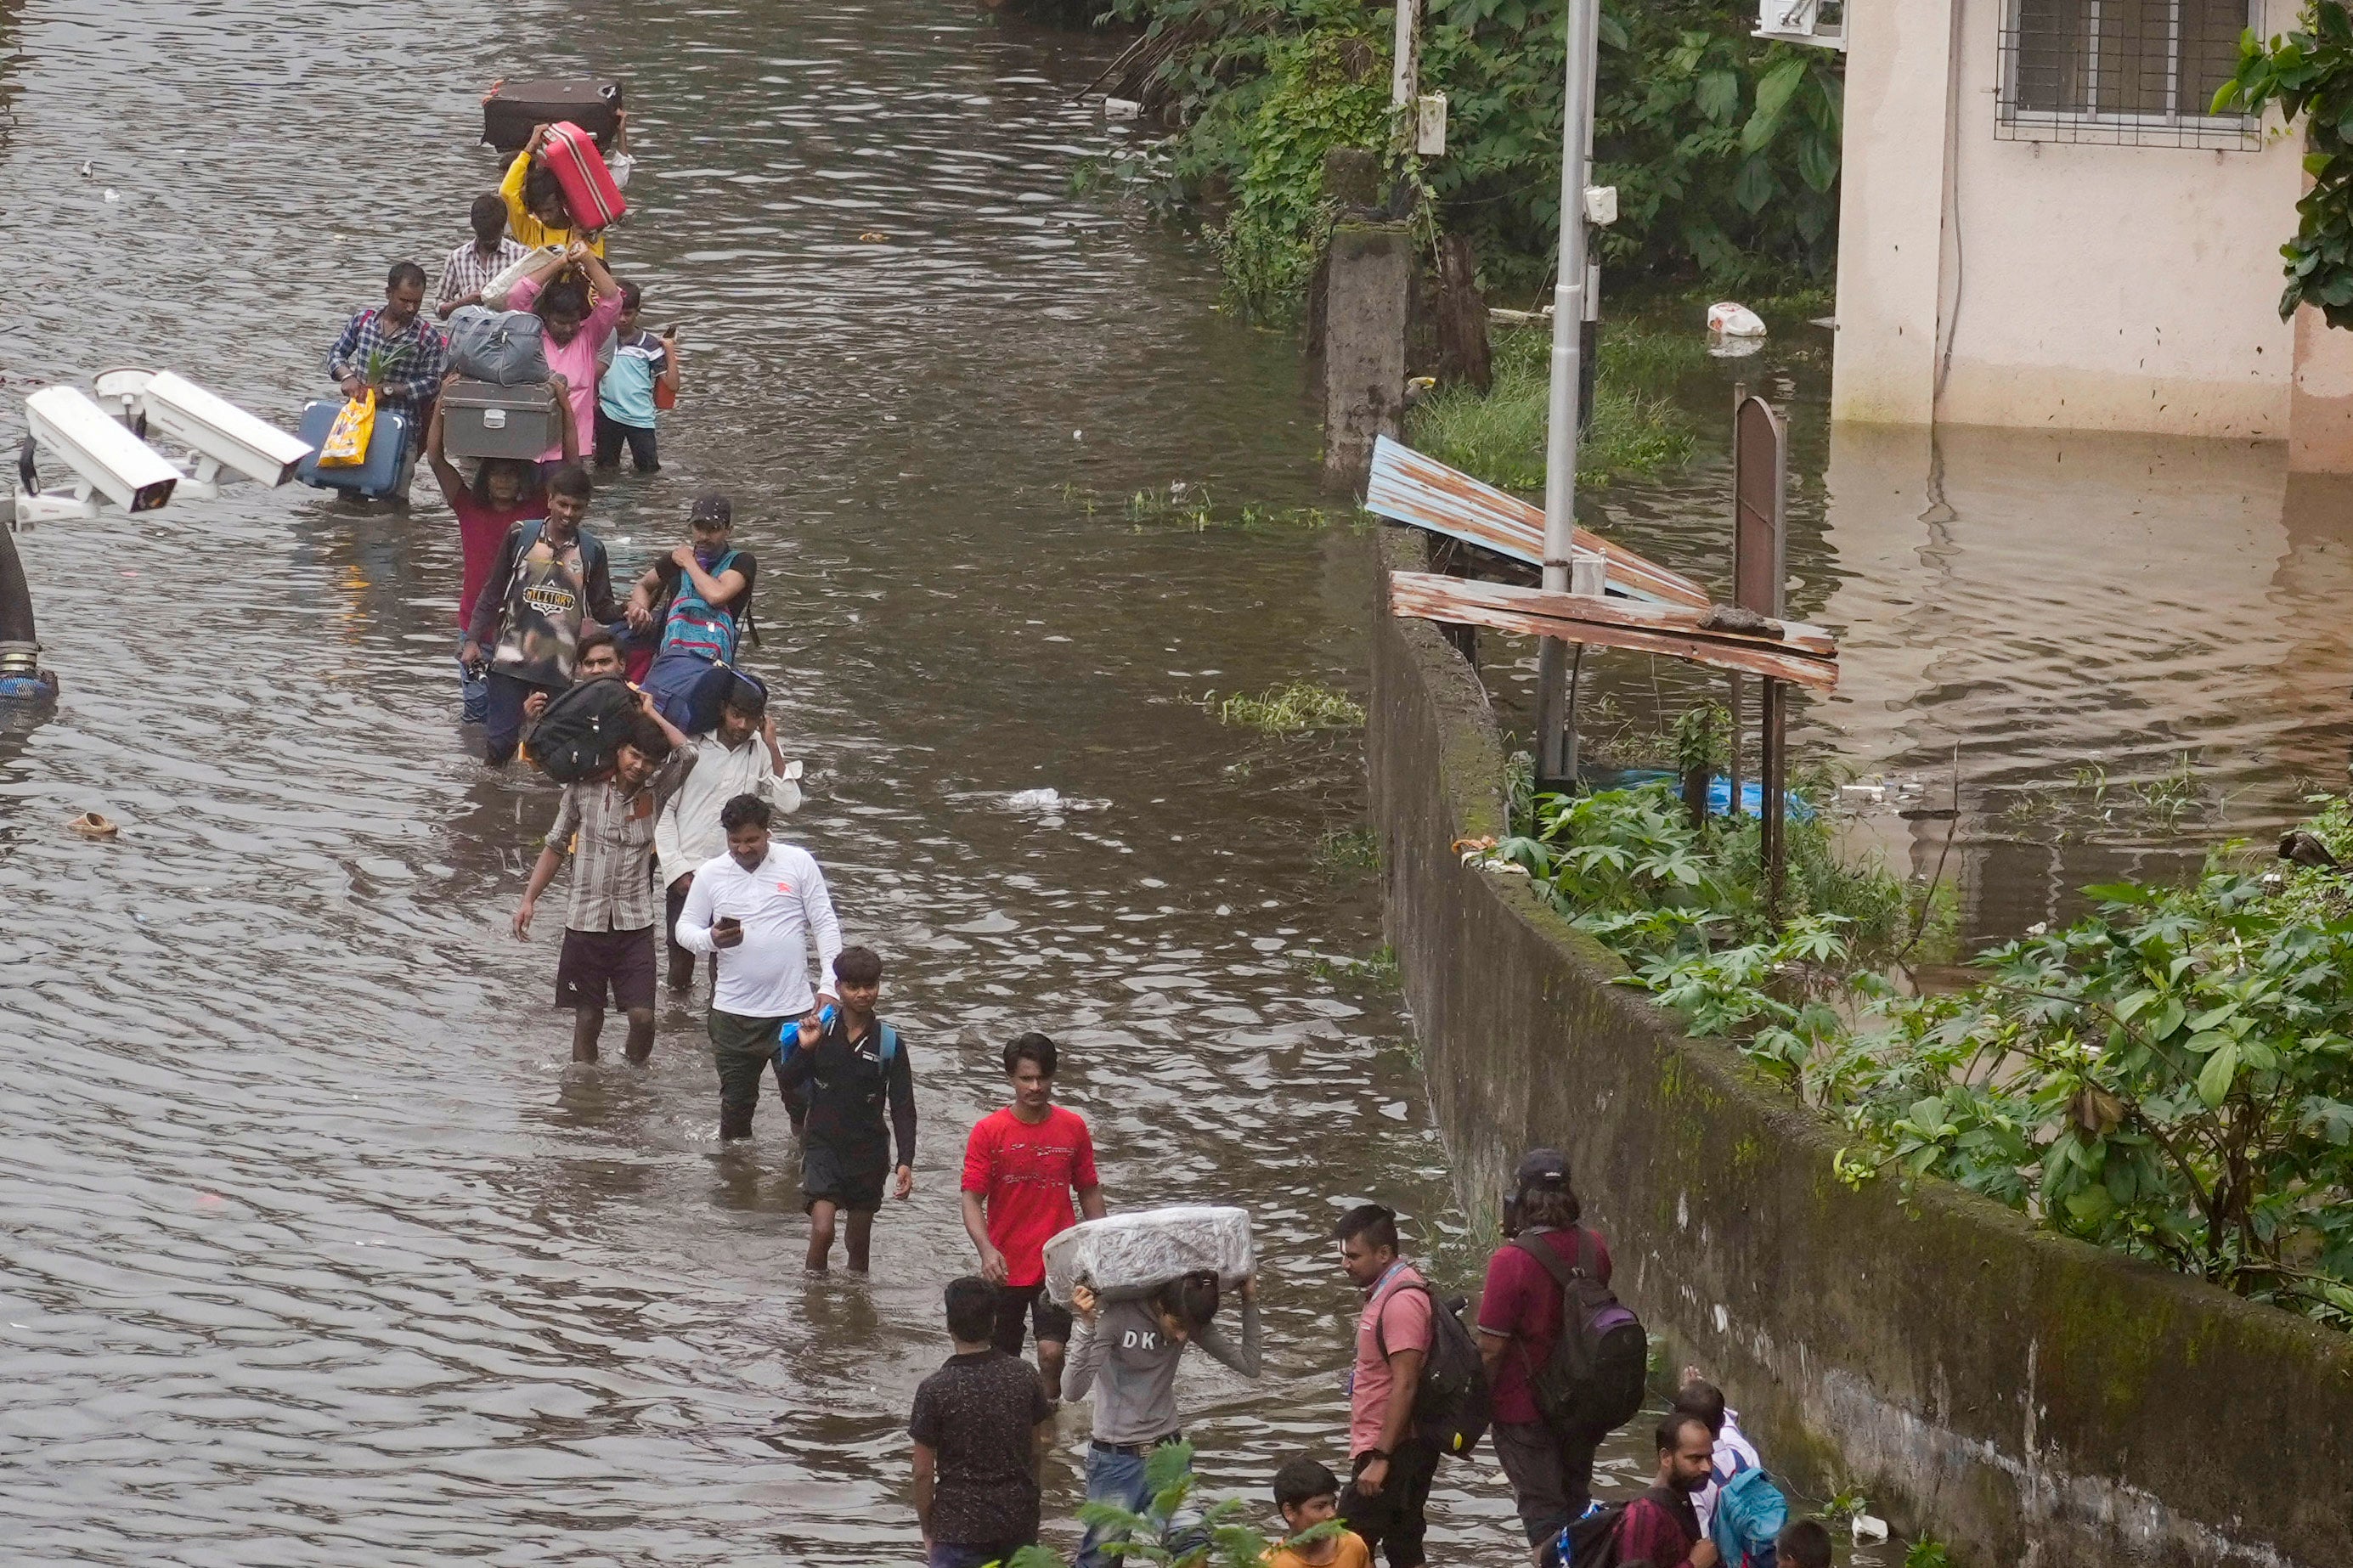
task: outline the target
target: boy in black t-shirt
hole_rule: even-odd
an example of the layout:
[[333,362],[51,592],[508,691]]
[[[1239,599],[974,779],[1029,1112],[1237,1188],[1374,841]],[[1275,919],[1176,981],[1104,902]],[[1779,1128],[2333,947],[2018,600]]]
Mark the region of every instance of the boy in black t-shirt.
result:
[[947,1322],[955,1354],[916,1390],[909,1428],[913,1442],[913,1495],[923,1537],[927,1568],[976,1568],[1000,1563],[1038,1539],[1039,1518],[1039,1470],[1052,1435],[1054,1409],[1028,1363],[992,1345],[998,1288],[976,1276],[950,1282],[944,1294]]
[[893,1028],[876,1016],[882,962],[869,947],[843,948],[833,967],[840,1005],[803,1021],[784,1047],[777,1076],[787,1089],[799,1086],[808,1100],[803,1132],[803,1189],[811,1226],[806,1266],[813,1273],[828,1269],[837,1211],[848,1210],[847,1264],[853,1272],[868,1271],[872,1218],[881,1205],[893,1139],[897,1147],[895,1197],[902,1202],[913,1193],[915,1117],[908,1052]]

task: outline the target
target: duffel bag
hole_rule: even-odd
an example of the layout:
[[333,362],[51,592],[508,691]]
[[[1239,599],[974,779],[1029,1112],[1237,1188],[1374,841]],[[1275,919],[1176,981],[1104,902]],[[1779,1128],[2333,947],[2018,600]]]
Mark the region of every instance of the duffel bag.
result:
[[596,777],[614,766],[619,747],[628,739],[640,710],[638,694],[624,680],[607,677],[579,681],[551,698],[522,747],[524,757],[548,777],[561,784],[573,784]]
[[540,318],[525,310],[492,310],[481,306],[464,306],[455,310],[448,320],[449,365],[462,376],[504,387],[546,383],[549,374]]

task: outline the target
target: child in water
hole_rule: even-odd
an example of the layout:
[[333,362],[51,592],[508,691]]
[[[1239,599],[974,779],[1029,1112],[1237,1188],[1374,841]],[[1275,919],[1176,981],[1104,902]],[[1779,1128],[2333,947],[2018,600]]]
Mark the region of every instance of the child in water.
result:
[[815,1274],[828,1270],[837,1214],[847,1210],[847,1267],[855,1273],[868,1272],[872,1221],[881,1204],[892,1141],[897,1144],[894,1198],[903,1202],[913,1194],[915,1118],[909,1057],[894,1028],[876,1016],[882,968],[879,955],[865,946],[844,947],[833,967],[840,1005],[803,1020],[783,1044],[778,1078],[788,1091],[797,1086],[807,1097],[802,1151],[804,1205],[812,1223],[805,1266]]

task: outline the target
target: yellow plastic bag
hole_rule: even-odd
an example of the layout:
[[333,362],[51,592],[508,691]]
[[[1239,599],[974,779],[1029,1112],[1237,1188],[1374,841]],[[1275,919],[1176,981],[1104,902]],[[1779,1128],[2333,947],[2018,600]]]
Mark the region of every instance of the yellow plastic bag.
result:
[[317,466],[321,468],[336,467],[357,467],[364,464],[373,432],[375,414],[375,395],[372,388],[346,403],[339,414],[322,447]]

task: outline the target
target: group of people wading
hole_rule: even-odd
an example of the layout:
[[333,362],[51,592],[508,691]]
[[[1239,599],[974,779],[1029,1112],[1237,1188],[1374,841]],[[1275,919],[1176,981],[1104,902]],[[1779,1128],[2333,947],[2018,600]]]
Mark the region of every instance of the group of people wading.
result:
[[[758,563],[734,543],[732,504],[713,491],[692,501],[684,539],[655,558],[617,598],[607,548],[586,524],[596,486],[580,460],[581,429],[592,426],[597,463],[657,472],[654,389],[678,390],[677,339],[639,329],[640,292],[607,268],[603,235],[575,235],[535,170],[536,133],[443,267],[438,314],[479,300],[486,280],[537,247],[560,247],[509,300],[541,315],[561,398],[562,437],[538,463],[488,458],[469,476],[444,456],[438,392],[445,345],[423,312],[424,269],[406,261],[390,269],[385,304],[356,312],[329,358],[331,376],[408,412],[439,489],[457,516],[465,562],[459,607],[462,716],[496,767],[527,746],[554,703],[584,682],[633,682],[638,696],[609,763],[565,785],[511,923],[529,941],[541,897],[569,868],[554,1005],[572,1015],[572,1059],[595,1063],[608,1011],[627,1018],[626,1060],[642,1066],[654,1049],[660,925],[670,988],[686,995],[704,969],[721,1142],[747,1139],[771,1077],[797,1143],[809,1271],[828,1270],[839,1223],[849,1270],[867,1270],[876,1214],[913,1193],[917,1166],[913,1048],[881,1010],[884,962],[871,947],[845,943],[821,866],[775,829],[801,802],[762,683],[734,662],[749,625]],[[1829,1538],[1818,1521],[1788,1521],[1723,1394],[1691,1373],[1657,1432],[1654,1484],[1627,1503],[1602,1509],[1591,1497],[1595,1448],[1629,1413],[1596,1422],[1564,1403],[1548,1371],[1579,1343],[1612,1273],[1609,1247],[1582,1219],[1565,1156],[1538,1149],[1519,1168],[1511,1235],[1493,1258],[1468,1327],[1405,1255],[1394,1213],[1373,1204],[1348,1209],[1333,1230],[1337,1266],[1359,1293],[1339,1476],[1311,1454],[1292,1457],[1271,1478],[1282,1530],[1265,1567],[1420,1568],[1430,1494],[1441,1464],[1487,1436],[1509,1482],[1534,1562],[1631,1568],[1828,1568]],[[1091,1401],[1086,1498],[1135,1514],[1150,1502],[1155,1456],[1184,1442],[1175,1378],[1190,1347],[1251,1380],[1263,1370],[1258,1281],[1187,1274],[1138,1298],[1105,1301],[1082,1285],[1066,1306],[1047,1295],[1043,1248],[1055,1235],[1106,1209],[1089,1125],[1052,1096],[1061,1053],[1033,1031],[1002,1047],[1009,1100],[968,1131],[960,1182],[963,1216],[978,1264],[944,1290],[951,1357],[917,1389],[911,1417],[913,1495],[930,1568],[982,1568],[1039,1541],[1041,1469],[1063,1398]],[[1129,1554],[1120,1528],[1096,1520],[1082,1540],[1080,1568],[1101,1568]],[[1175,1521],[1177,1562],[1205,1563],[1212,1547]],[[1475,1385],[1480,1416],[1466,1436],[1465,1389]]]

